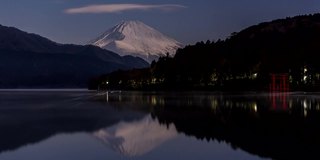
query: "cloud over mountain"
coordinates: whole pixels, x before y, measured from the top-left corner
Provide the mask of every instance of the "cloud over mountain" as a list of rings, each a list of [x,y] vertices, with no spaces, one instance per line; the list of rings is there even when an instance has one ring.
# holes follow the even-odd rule
[[[184,8],[186,8],[186,6],[175,4],[161,4],[157,5],[141,4],[102,4],[98,5],[90,5],[82,7],[76,8],[72,8],[65,10],[65,13],[72,14],[96,13],[94,14],[103,13],[118,13],[126,11],[138,10],[142,11],[151,10],[170,11],[179,9]]]

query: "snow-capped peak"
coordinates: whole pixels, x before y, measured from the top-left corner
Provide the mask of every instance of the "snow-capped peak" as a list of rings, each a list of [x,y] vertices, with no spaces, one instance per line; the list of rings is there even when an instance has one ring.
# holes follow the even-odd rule
[[[176,50],[183,46],[179,42],[161,33],[155,29],[145,24],[140,21],[124,21],[119,24],[108,30],[100,36],[94,40],[89,43],[108,50],[110,50],[123,56],[126,55],[131,55],[140,57],[150,62],[157,59],[161,56],[166,55],[168,52],[171,56],[175,54]]]

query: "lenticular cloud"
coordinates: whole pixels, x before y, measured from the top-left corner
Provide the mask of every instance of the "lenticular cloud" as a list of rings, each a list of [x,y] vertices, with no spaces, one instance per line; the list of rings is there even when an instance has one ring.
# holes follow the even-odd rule
[[[71,8],[66,10],[65,12],[69,14],[91,13],[118,13],[126,11],[139,10],[150,10],[155,9],[163,11],[170,11],[182,8],[186,8],[186,6],[175,4],[167,4],[155,5],[135,4],[104,4],[100,5],[92,5],[76,8]]]

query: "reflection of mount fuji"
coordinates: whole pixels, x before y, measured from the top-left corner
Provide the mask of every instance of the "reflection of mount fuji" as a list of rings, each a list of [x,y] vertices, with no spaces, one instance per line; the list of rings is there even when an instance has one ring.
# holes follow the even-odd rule
[[[164,125],[160,125],[158,121],[151,118],[151,116],[147,116],[141,120],[132,122],[122,122],[114,126],[94,132],[94,136],[102,141],[114,150],[126,156],[131,157],[144,155],[162,144],[170,139],[174,138],[178,134],[173,124],[169,124],[168,126]]]

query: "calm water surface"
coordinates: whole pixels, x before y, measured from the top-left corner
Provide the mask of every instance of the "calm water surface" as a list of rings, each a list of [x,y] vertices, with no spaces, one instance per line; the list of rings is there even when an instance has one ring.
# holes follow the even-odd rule
[[[10,91],[0,91],[0,160],[16,160],[21,159],[44,160],[68,160],[141,159],[240,159],[319,159],[320,139],[320,93],[298,93],[276,94],[263,93],[229,94],[198,92],[170,93],[160,92],[118,92],[100,93],[77,90],[71,91],[43,91],[39,90],[29,91],[22,90]]]

